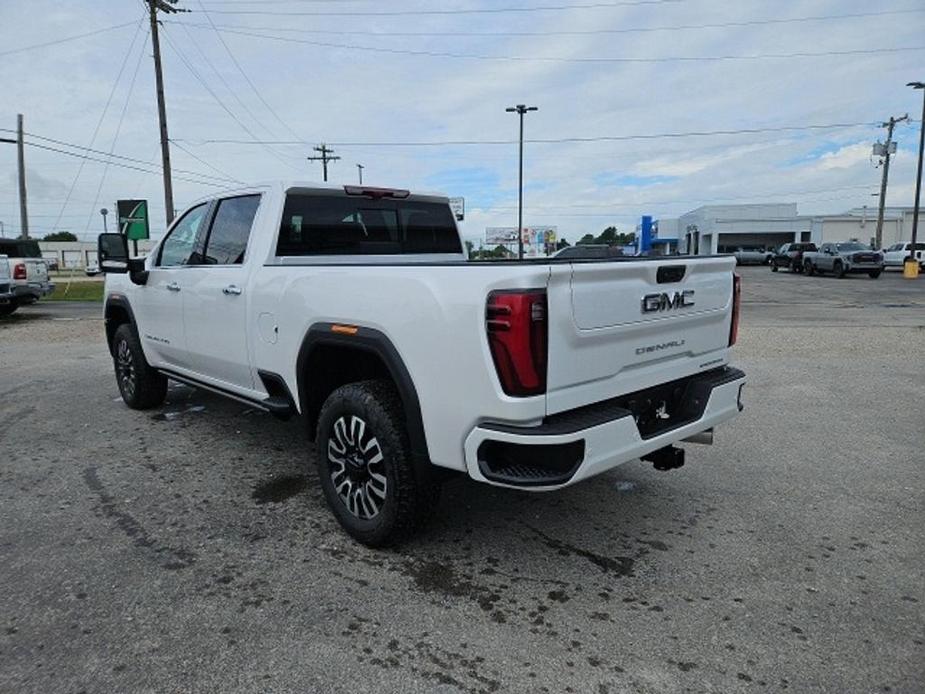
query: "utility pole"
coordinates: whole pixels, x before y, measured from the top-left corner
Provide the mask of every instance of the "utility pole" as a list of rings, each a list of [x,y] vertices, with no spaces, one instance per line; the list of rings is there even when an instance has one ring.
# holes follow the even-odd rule
[[[24,159],[24,139],[23,114],[17,114],[17,144],[18,166],[18,175],[21,229],[20,238],[27,239],[29,235],[27,204],[26,177]]]
[[[169,143],[161,58],[159,39],[157,14],[158,10],[168,14],[184,11],[174,7],[178,0],[147,0],[149,12],[154,63],[161,146],[166,218],[168,226],[172,221],[175,215],[173,198]]]
[[[336,156],[332,156],[334,151],[333,149],[327,147],[327,146],[324,142],[319,146],[312,147],[315,152],[320,152],[320,156],[311,156],[307,157],[307,161],[322,161],[323,171],[323,179],[326,183],[328,180],[328,169],[327,165],[329,161],[335,161],[340,159],[342,157]]]
[[[906,259],[911,261],[914,267],[916,259],[916,249],[918,225],[923,168],[923,154],[925,154],[925,82],[907,82],[907,86],[923,91],[923,115],[920,124],[920,141],[919,145],[915,192],[913,224],[911,238],[911,247],[910,256]],[[917,266],[915,269],[915,276],[919,275]]]
[[[877,224],[876,229],[875,244],[877,249],[882,248],[882,233],[884,217],[886,195],[890,162],[893,144],[892,137],[894,128],[897,123],[908,120],[908,113],[900,118],[890,117],[889,121],[882,124],[881,127],[886,127],[888,132],[885,144],[883,146],[882,154],[884,158],[883,167]]]
[[[363,181],[363,173],[364,165],[360,164],[356,164],[358,170],[359,184],[362,185]]]
[[[532,106],[528,107],[522,104],[519,104],[514,107],[510,107],[506,108],[506,112],[515,112],[519,114],[519,192],[518,215],[518,259],[523,259],[523,126],[525,113],[529,111],[537,111],[538,107]]]

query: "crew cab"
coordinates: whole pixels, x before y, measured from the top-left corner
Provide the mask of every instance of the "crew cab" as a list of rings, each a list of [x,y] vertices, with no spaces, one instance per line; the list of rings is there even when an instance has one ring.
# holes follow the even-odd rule
[[[820,245],[818,252],[804,252],[803,257],[804,269],[807,275],[826,272],[831,273],[836,277],[841,278],[848,274],[867,274],[872,278],[878,278],[883,271],[884,263],[883,255],[864,244],[854,241],[847,242],[827,242]]]
[[[146,258],[129,258],[124,236],[101,234],[98,258],[105,277],[104,327],[122,400],[136,410],[157,407],[164,401],[168,378],[211,390],[282,417],[300,416],[314,449],[325,500],[344,529],[357,540],[373,546],[394,542],[419,526],[437,502],[441,480],[453,470],[490,485],[538,491],[556,490],[640,457],[665,470],[684,464],[683,441],[709,442],[715,426],[739,414],[745,375],[728,364],[738,331],[739,286],[732,257],[537,259],[518,261],[467,261],[447,196],[393,189],[294,182],[282,182],[234,190],[198,201],[177,218]]]
[[[791,272],[798,273],[803,271],[803,254],[809,252],[814,252],[818,249],[813,242],[785,243],[770,257],[770,264],[772,272],[777,272],[780,267],[789,268]]]
[[[0,254],[7,255],[11,273],[11,286],[13,296],[11,302],[12,307],[9,312],[15,311],[20,305],[33,303],[39,299],[52,293],[55,286],[49,279],[46,261],[42,258],[38,243],[34,240],[28,239],[0,239]]]
[[[883,250],[884,267],[897,267],[902,268],[906,259],[913,255],[912,248],[913,244],[909,242],[897,243]],[[925,270],[925,243],[916,243],[914,254],[915,258],[919,263],[921,269]]]

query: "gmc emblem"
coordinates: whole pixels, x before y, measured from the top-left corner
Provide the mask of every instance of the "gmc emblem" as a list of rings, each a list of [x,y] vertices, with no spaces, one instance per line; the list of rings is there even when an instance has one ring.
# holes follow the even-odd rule
[[[671,294],[667,293],[658,293],[645,295],[642,299],[642,313],[649,313],[694,306],[693,298],[694,290],[683,290]]]

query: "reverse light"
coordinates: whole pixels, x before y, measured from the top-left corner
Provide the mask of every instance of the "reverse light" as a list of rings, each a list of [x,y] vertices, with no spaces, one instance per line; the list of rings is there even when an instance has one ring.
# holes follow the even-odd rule
[[[23,280],[27,279],[27,275],[26,266],[24,263],[18,263],[14,265],[13,274],[13,280]]]
[[[495,291],[488,295],[486,311],[486,329],[491,353],[499,380],[505,393],[512,396],[523,397],[546,393],[548,323],[547,318],[547,296],[545,290],[540,289]]]
[[[733,280],[733,301],[731,322],[728,345],[733,346],[737,340],[741,301],[741,277],[736,273],[734,273]]]

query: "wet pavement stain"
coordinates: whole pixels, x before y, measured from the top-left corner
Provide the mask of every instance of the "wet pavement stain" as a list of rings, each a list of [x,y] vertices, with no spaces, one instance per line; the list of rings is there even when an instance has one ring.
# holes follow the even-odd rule
[[[529,525],[523,525],[543,540],[549,548],[557,550],[561,553],[581,556],[600,568],[605,573],[611,573],[621,576],[632,576],[635,558],[627,557],[607,557],[572,545],[556,539]]]
[[[256,487],[252,493],[252,497],[257,504],[278,503],[285,501],[290,498],[297,495],[307,488],[308,483],[306,478],[302,476],[287,476],[271,480]]]

